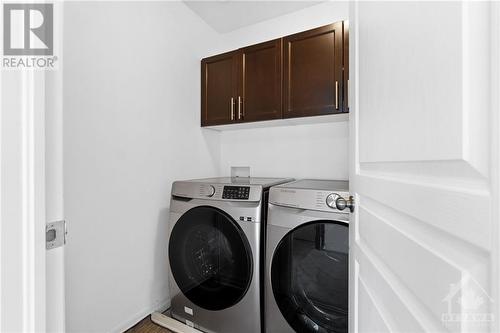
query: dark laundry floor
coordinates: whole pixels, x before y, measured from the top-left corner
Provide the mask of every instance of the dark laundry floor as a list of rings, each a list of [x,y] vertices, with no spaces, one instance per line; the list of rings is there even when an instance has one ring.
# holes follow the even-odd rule
[[[173,332],[163,327],[156,324],[151,321],[150,315],[146,317],[134,326],[123,333],[173,333]]]

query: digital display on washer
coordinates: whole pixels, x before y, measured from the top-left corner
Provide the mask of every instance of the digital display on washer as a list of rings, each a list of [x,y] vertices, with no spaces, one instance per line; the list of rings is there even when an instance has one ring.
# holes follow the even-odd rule
[[[222,196],[223,199],[232,199],[247,200],[249,199],[250,187],[246,186],[224,186]]]

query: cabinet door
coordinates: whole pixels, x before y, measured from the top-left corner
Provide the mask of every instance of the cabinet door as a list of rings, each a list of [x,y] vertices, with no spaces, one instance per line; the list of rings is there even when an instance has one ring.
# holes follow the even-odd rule
[[[237,52],[230,52],[219,55],[203,59],[201,64],[202,66],[202,76],[201,80],[202,84],[201,90],[202,96],[201,106],[202,112],[201,122],[202,126],[225,124],[235,121],[236,117],[236,113],[235,109],[236,105],[237,85]]]
[[[284,118],[320,115],[324,115],[342,112],[342,43],[342,21],[326,26],[289,36],[283,38],[284,51]]]
[[[256,121],[282,118],[282,44],[281,39],[275,40],[244,48],[240,52],[240,75],[237,105],[237,117],[239,121]]]

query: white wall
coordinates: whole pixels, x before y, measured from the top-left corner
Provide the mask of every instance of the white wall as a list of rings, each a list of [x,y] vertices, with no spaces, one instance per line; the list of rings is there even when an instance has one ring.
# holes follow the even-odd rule
[[[231,166],[251,166],[251,175],[256,176],[307,178],[348,179],[348,129],[347,122],[338,122],[336,123],[316,124],[239,130],[222,132],[221,137],[221,159],[220,170],[221,174],[229,174]]]
[[[218,132],[200,130],[200,68],[199,61],[215,44],[215,33],[182,3],[162,2],[69,2],[65,5],[64,58],[64,209],[69,231],[66,252],[66,326],[68,332],[117,332],[127,328],[168,301],[167,260],[167,230],[170,189],[173,180],[217,175],[220,162]]]
[[[251,129],[223,132],[221,136],[221,154],[220,173],[228,175],[230,171],[230,166],[251,166],[251,175],[260,176],[286,176],[300,178],[348,179],[348,122],[343,122],[326,124],[289,126],[283,127]],[[280,37],[339,21],[348,19],[348,2],[326,2],[299,11],[272,19],[222,35],[224,43],[222,48],[216,51],[226,51]]]

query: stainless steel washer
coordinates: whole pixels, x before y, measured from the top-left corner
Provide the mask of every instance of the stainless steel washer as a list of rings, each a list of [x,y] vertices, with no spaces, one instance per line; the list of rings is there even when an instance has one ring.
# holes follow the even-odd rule
[[[261,273],[261,264],[264,260],[263,253],[265,249],[264,238],[268,191],[270,186],[290,181],[292,179],[258,178],[215,178],[173,182],[170,209],[169,248],[171,307],[172,317],[205,332],[224,333],[261,333],[263,314],[261,310],[264,297],[262,286],[264,277]]]
[[[272,187],[270,193],[267,230],[265,323],[267,332],[272,333],[298,332],[303,333],[316,333],[347,332],[348,314],[348,282],[349,214],[347,209],[342,211],[336,208],[344,208],[349,198],[348,181],[306,180],[298,181]]]

